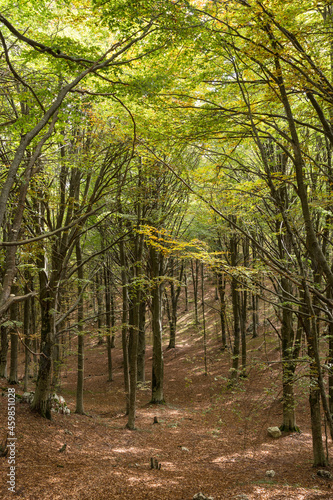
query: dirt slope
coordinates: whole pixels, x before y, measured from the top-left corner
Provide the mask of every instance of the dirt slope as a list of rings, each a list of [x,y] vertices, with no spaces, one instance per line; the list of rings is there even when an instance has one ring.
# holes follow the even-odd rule
[[[16,494],[7,490],[8,458],[0,458],[1,474],[0,498],[5,500],[15,498],[21,499],[140,500],[189,500],[199,491],[218,499],[229,500],[243,494],[252,500],[305,499],[333,499],[333,482],[317,476],[311,465],[312,450],[307,402],[307,379],[301,376],[297,389],[300,401],[297,412],[301,434],[287,434],[275,441],[267,436],[267,426],[281,425],[281,378],[276,338],[267,334],[256,339],[249,338],[249,376],[232,391],[227,389],[227,377],[230,364],[230,352],[221,352],[214,322],[210,322],[208,349],[208,376],[204,374],[202,334],[191,325],[187,316],[182,316],[176,350],[165,350],[165,390],[166,404],[162,406],[149,405],[150,391],[149,383],[138,391],[137,431],[125,430],[124,404],[120,342],[113,351],[114,382],[107,382],[107,368],[106,345],[96,345],[96,340],[87,340],[85,379],[85,404],[86,416],[54,414],[53,421],[46,421],[30,411],[27,404],[16,402]],[[66,360],[60,393],[64,396],[71,410],[75,411],[75,355],[71,353]],[[1,437],[6,436],[7,398],[5,391],[0,399]],[[151,359],[151,347],[147,347],[147,380],[150,381]],[[150,470],[150,457],[156,458],[161,465],[161,470]],[[268,478],[265,471],[274,469],[275,478]],[[20,384],[16,389],[18,395],[23,392]],[[66,451],[59,451],[66,442]],[[153,424],[155,415],[159,421]]]

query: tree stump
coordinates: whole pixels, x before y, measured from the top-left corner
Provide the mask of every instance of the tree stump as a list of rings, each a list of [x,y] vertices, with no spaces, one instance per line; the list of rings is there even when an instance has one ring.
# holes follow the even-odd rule
[[[151,469],[153,469],[160,470],[161,468],[161,463],[159,463],[157,459],[153,457],[151,457],[150,460],[150,465]]]

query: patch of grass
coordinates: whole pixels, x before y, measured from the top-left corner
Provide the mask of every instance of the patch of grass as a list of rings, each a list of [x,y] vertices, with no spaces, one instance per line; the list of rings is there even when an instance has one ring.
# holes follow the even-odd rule
[[[261,480],[253,481],[252,484],[259,485],[260,485],[275,486],[277,483],[270,479],[259,479]]]

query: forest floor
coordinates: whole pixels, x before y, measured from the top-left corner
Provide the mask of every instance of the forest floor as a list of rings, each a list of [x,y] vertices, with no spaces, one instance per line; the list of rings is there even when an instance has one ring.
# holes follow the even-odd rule
[[[60,393],[64,397],[71,411],[70,416],[54,413],[51,421],[42,418],[30,411],[28,404],[16,401],[16,493],[8,492],[8,457],[0,458],[1,472],[0,499],[14,499],[147,500],[191,500],[199,491],[215,499],[287,500],[333,499],[333,482],[317,476],[312,464],[312,447],[307,396],[307,378],[300,370],[296,389],[298,396],[297,420],[301,433],[284,433],[280,439],[271,439],[267,433],[268,426],[278,426],[282,424],[280,356],[276,334],[265,331],[262,324],[259,338],[248,337],[248,377],[232,390],[227,388],[227,378],[231,363],[230,351],[221,352],[216,315],[211,309],[211,320],[207,322],[208,328],[207,358],[208,374],[204,374],[204,364],[202,331],[193,325],[191,313],[181,314],[176,349],[167,350],[167,328],[165,335],[165,405],[149,405],[152,350],[148,345],[146,355],[146,370],[147,384],[138,390],[136,431],[125,430],[122,358],[120,339],[116,338],[116,348],[112,350],[114,380],[107,383],[107,366],[106,345],[97,345],[97,339],[87,339],[85,354],[85,416],[75,414],[76,359],[73,351],[67,358],[63,369]],[[5,437],[7,429],[7,393],[3,390],[0,405],[1,440]],[[150,468],[150,457],[156,458],[161,465],[160,470]],[[274,470],[276,475],[272,478],[266,476],[267,470]],[[17,395],[23,393],[22,384],[16,386]],[[332,456],[332,446],[329,441],[328,448]],[[63,452],[59,451],[65,443],[67,447]],[[159,423],[153,424],[156,416]]]

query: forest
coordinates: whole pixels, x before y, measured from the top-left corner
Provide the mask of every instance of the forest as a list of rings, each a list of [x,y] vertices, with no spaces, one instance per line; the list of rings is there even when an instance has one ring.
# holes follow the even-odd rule
[[[0,0],[0,387],[0,428],[1,498],[189,500],[333,499],[332,443],[333,428],[333,0]]]

